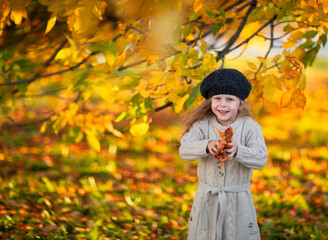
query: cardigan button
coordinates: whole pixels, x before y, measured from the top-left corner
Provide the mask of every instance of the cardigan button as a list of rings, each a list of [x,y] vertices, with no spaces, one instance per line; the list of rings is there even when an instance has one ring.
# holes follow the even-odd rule
[[[248,228],[252,228],[253,227],[253,223],[251,221],[248,226],[250,227]]]

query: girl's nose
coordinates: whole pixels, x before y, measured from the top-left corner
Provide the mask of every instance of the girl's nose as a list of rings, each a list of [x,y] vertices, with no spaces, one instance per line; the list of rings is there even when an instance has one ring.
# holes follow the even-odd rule
[[[226,106],[226,102],[224,100],[220,100],[219,105],[220,106]]]

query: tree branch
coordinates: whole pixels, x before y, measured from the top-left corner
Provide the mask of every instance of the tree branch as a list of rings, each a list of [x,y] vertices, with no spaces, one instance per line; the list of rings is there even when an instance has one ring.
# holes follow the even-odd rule
[[[52,73],[42,75],[38,75],[32,78],[27,79],[19,81],[12,82],[6,83],[1,83],[0,86],[9,86],[21,84],[25,83],[29,83],[28,84],[38,79],[52,76],[61,74],[66,72],[71,71],[79,67],[84,63],[92,56],[96,54],[96,52],[93,52],[86,57],[80,62],[76,65],[64,70]]]
[[[268,50],[264,58],[267,59],[268,56],[274,45],[274,26],[273,21],[271,21],[270,26],[270,45]],[[263,65],[262,61],[257,71],[254,76],[254,79],[259,71],[260,71],[264,64]]]
[[[173,105],[173,103],[171,102],[167,102],[166,104],[160,107],[157,107],[155,110],[155,112],[157,112],[169,107]]]
[[[50,65],[50,64],[56,56],[61,49],[65,46],[68,41],[67,39],[64,39],[56,50],[44,64],[46,67]]]
[[[238,38],[241,32],[245,26],[248,18],[250,14],[256,6],[256,2],[254,1],[252,1],[252,3],[249,8],[244,17],[243,20],[239,26],[236,33],[232,36],[227,45],[217,56],[216,59],[217,61],[228,53],[232,51],[230,48],[235,42]]]
[[[246,1],[248,0],[241,0],[237,1],[236,3],[234,3],[226,8],[225,7],[224,11],[228,11],[233,8]],[[251,2],[253,2],[252,0]]]
[[[273,23],[274,19],[275,20],[277,16],[276,14],[272,19],[263,25],[253,34],[248,38],[246,39],[242,42],[233,48],[228,51],[228,53],[234,50],[247,43],[259,32],[270,24]]]
[[[50,120],[52,116],[56,115],[60,112],[65,111],[67,108],[68,110],[69,105],[67,105],[61,110],[57,112],[54,112],[54,111],[47,117],[43,118],[28,122],[22,123],[18,123],[15,121],[10,117],[7,118],[14,124],[4,124],[2,125],[6,128],[20,127],[24,127],[26,126],[38,124]],[[81,96],[81,92],[78,92],[77,97],[71,102],[75,102],[75,103],[79,100]]]
[[[138,65],[142,64],[146,62],[146,58],[142,60],[138,61],[118,68],[118,71],[122,71],[127,69],[131,67],[134,67]],[[211,34],[212,33],[212,29],[209,30],[202,34],[202,36],[197,36],[199,37],[185,43],[189,46],[195,43],[199,40]],[[246,1],[247,0],[241,0],[237,2],[224,9],[224,11],[227,11],[240,4]],[[244,8],[249,5],[256,3],[255,1],[250,1],[252,2],[247,3],[243,6],[237,10],[237,12],[241,11]],[[175,55],[176,54],[180,52],[178,51],[173,52],[175,53],[170,54],[167,56],[165,56],[158,60],[163,60],[170,57]],[[136,31],[147,36],[145,33],[138,29],[134,27],[129,27]],[[226,20],[226,23],[232,22],[233,19],[231,18]],[[247,18],[249,14],[247,14],[246,20]]]

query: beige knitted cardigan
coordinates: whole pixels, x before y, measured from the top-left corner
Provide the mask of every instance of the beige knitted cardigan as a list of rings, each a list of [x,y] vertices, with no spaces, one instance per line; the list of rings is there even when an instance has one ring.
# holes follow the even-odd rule
[[[256,240],[260,239],[260,235],[255,210],[251,193],[249,188],[249,184],[253,174],[253,169],[262,169],[266,163],[268,153],[263,136],[260,125],[252,119],[248,117],[237,118],[231,125],[234,131],[233,140],[238,146],[237,155],[231,160],[223,164],[222,168],[218,169],[217,161],[214,156],[206,152],[207,143],[211,140],[220,137],[217,128],[223,131],[229,126],[223,126],[217,122],[216,117],[212,116],[201,120],[193,124],[190,130],[182,137],[179,151],[181,158],[187,161],[199,160],[197,171],[199,183],[190,215],[188,240],[203,240],[207,239],[216,240],[222,239],[227,240]]]

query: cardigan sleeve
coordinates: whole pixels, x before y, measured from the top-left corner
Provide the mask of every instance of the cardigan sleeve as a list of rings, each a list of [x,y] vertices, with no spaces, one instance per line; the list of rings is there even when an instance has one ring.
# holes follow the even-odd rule
[[[206,151],[207,145],[210,140],[211,139],[205,139],[205,134],[206,128],[205,130],[203,125],[198,122],[197,122],[192,125],[192,126],[190,130],[183,136],[181,140],[181,144],[179,149],[179,153],[181,158],[187,161],[191,161],[202,158],[202,157],[206,157],[208,154]]]
[[[265,166],[267,159],[268,152],[262,132],[260,125],[255,122],[256,121],[251,120],[246,122],[244,132],[243,134],[246,138],[246,145],[239,144],[238,147],[237,154],[235,158],[242,164],[247,167],[253,169],[261,169]]]

